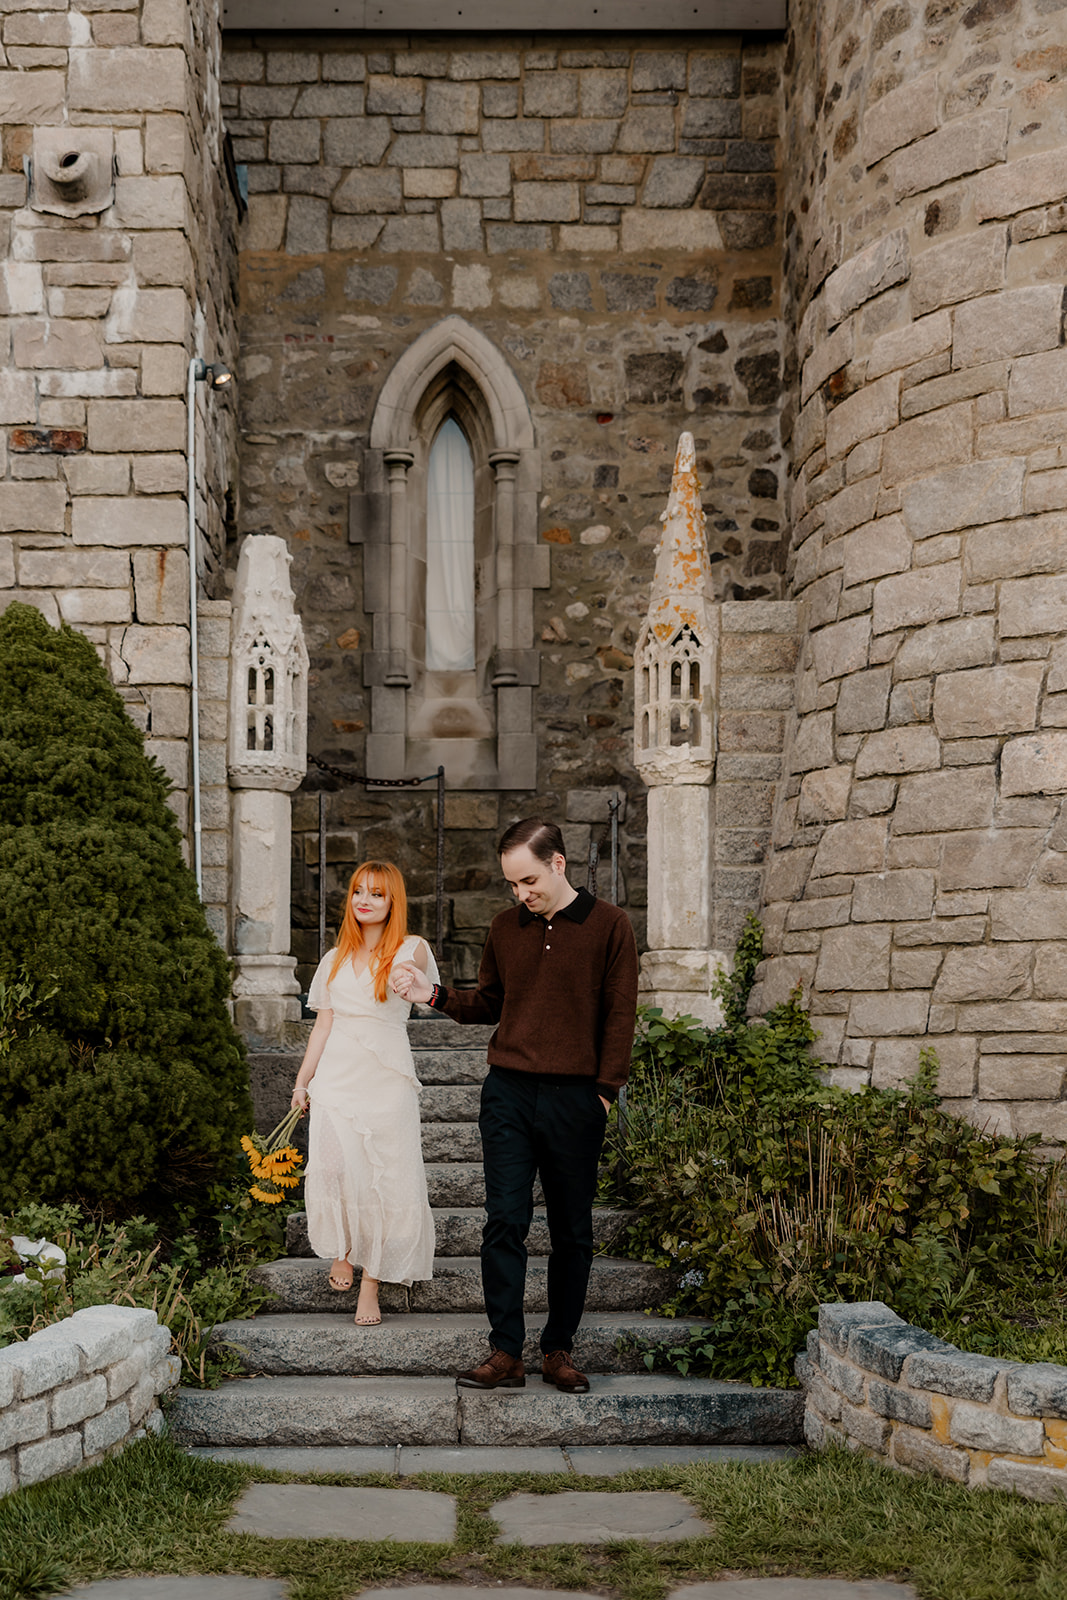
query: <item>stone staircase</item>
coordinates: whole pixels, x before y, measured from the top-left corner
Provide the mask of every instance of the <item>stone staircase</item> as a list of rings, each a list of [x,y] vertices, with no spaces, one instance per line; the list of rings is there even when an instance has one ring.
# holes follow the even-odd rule
[[[213,1339],[238,1351],[244,1375],[212,1391],[181,1389],[168,1416],[174,1437],[191,1446],[654,1444],[794,1444],[802,1437],[802,1396],[797,1393],[646,1371],[643,1348],[676,1343],[685,1325],[645,1314],[670,1293],[674,1280],[664,1270],[602,1254],[596,1256],[576,1356],[592,1380],[589,1395],[565,1396],[540,1380],[537,1338],[545,1302],[548,1237],[544,1212],[538,1208],[529,1238],[527,1388],[487,1393],[456,1389],[453,1373],[482,1359],[488,1345],[478,1260],[485,1194],[476,1114],[490,1028],[463,1028],[442,1018],[417,1018],[409,1025],[416,1066],[422,1084],[423,1149],[438,1241],[433,1280],[410,1287],[382,1284],[383,1325],[359,1329],[353,1321],[358,1289],[340,1295],[327,1288],[327,1265],[311,1257],[303,1213],[288,1218],[286,1258],[256,1269],[271,1298],[256,1318],[218,1325]],[[268,1126],[285,1114],[307,1027],[291,1041],[297,1049],[251,1057],[259,1123]],[[593,1217],[598,1250],[606,1252],[629,1220],[626,1211],[600,1208]]]

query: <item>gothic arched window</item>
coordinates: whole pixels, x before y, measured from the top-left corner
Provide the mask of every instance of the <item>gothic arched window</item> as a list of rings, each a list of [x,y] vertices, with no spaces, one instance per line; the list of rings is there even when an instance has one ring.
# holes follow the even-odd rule
[[[426,671],[431,672],[473,671],[475,667],[475,516],[474,466],[470,445],[454,414],[450,413],[437,433],[430,450],[427,472],[426,551]]]

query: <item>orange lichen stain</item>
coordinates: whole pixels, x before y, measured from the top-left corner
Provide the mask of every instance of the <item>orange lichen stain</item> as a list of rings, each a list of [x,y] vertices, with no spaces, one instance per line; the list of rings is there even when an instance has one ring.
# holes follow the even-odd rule
[[[1045,1418],[1044,1423],[1045,1432],[1048,1445],[1055,1449],[1067,1452],[1067,1420]]]
[[[333,728],[339,732],[352,733],[363,732],[365,724],[361,721],[357,721],[339,720],[335,719],[332,723]]]
[[[930,1395],[933,1423],[932,1428],[933,1436],[942,1443],[952,1444],[949,1431],[952,1412],[952,1407],[947,1398],[936,1395]]]
[[[344,650],[353,650],[359,647],[361,636],[360,630],[350,627],[337,637],[337,645]]]
[[[306,542],[310,541],[311,537],[311,533],[309,529],[305,528],[294,531],[292,535],[293,538]]]
[[[569,544],[573,542],[569,529],[562,527],[553,527],[543,531],[541,537],[547,542],[559,544]]]

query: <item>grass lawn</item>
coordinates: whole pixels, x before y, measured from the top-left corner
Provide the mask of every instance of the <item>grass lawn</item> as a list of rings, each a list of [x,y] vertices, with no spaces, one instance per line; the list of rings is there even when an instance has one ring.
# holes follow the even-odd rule
[[[1067,1507],[1039,1505],[996,1492],[970,1491],[929,1478],[911,1478],[842,1453],[760,1465],[734,1463],[645,1470],[607,1479],[511,1474],[476,1475],[424,1474],[399,1484],[448,1492],[459,1501],[459,1530],[455,1545],[279,1540],[228,1534],[223,1527],[242,1488],[252,1481],[396,1485],[388,1476],[296,1475],[190,1458],[164,1438],[144,1440],[97,1469],[40,1485],[0,1500],[0,1600],[37,1600],[75,1582],[134,1574],[241,1574],[285,1579],[293,1600],[338,1600],[370,1586],[399,1582],[505,1583],[592,1591],[626,1600],[659,1600],[673,1587],[718,1576],[797,1575],[907,1579],[925,1600],[1067,1600]],[[542,1492],[670,1488],[685,1494],[716,1530],[707,1538],[656,1546],[633,1541],[598,1547],[496,1548],[488,1507],[516,1490]]]

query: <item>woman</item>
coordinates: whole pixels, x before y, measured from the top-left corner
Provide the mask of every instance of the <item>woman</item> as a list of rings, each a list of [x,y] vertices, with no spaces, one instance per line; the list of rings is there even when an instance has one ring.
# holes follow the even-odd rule
[[[379,1281],[407,1283],[431,1278],[435,1241],[422,1158],[417,1079],[406,1029],[411,1004],[389,988],[390,971],[395,960],[411,961],[437,983],[436,961],[424,940],[407,934],[407,898],[403,878],[394,864],[369,861],[357,868],[350,882],[338,945],[321,960],[310,988],[309,1004],[318,1014],[294,1088],[292,1106],[312,1104],[305,1195],[310,1243],[317,1257],[333,1259],[328,1284],[339,1293],[352,1289],[355,1263],[363,1268],[355,1320],[360,1327],[380,1324]]]

